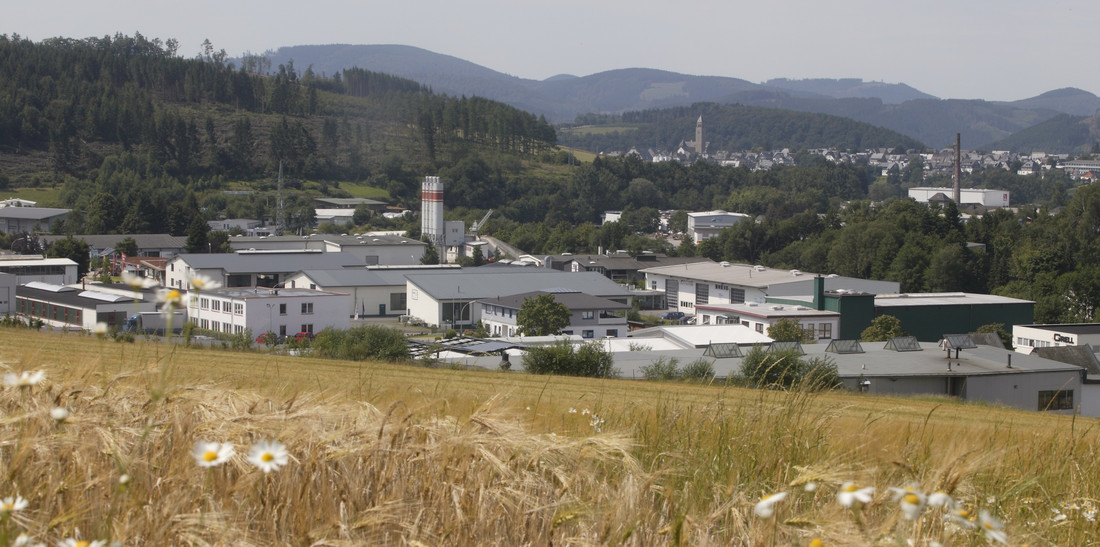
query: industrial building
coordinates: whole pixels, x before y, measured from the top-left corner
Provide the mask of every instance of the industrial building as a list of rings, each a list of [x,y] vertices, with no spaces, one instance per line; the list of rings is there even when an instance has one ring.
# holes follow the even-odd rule
[[[989,208],[1006,208],[1010,206],[1010,192],[1003,190],[997,190],[962,188],[960,192],[960,205],[973,204]],[[908,190],[908,196],[919,203],[926,203],[937,201],[954,200],[951,196],[953,189],[948,187],[915,187]]]
[[[248,330],[253,336],[267,332],[273,332],[280,336],[294,335],[300,332],[315,333],[327,328],[347,329],[349,325],[347,294],[305,289],[274,289],[253,287],[249,288],[223,288],[201,292],[188,293],[188,320],[201,328],[228,334],[240,334]]]

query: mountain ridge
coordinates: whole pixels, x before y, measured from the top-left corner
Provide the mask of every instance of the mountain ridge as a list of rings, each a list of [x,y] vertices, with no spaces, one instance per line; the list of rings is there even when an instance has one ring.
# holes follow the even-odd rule
[[[375,45],[334,44],[289,46],[265,53],[272,66],[293,62],[297,69],[309,66],[316,72],[332,74],[353,66],[415,80],[439,93],[455,96],[479,96],[503,102],[544,117],[555,123],[572,122],[581,114],[598,113],[617,114],[709,102],[778,108],[842,116],[890,129],[932,146],[952,142],[958,132],[970,148],[986,147],[1062,114],[1090,116],[1100,111],[1100,96],[1075,88],[1061,88],[1018,101],[987,101],[979,99],[940,99],[903,83],[868,82],[858,78],[774,79],[759,84],[732,77],[687,75],[659,69],[643,68],[614,69],[584,76],[561,74],[540,81],[509,75],[460,58],[415,47],[395,44]],[[1090,142],[1059,142],[1066,151],[1090,147]]]

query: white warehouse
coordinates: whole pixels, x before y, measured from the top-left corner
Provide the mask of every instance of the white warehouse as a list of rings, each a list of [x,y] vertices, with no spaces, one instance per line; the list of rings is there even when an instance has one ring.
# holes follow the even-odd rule
[[[1005,190],[992,190],[984,189],[964,188],[960,190],[960,204],[975,204],[987,207],[1006,208],[1010,206],[1010,193]],[[953,189],[949,187],[915,187],[908,190],[908,196],[919,203],[928,203],[933,201],[952,200]],[[936,195],[942,195],[939,199]]]

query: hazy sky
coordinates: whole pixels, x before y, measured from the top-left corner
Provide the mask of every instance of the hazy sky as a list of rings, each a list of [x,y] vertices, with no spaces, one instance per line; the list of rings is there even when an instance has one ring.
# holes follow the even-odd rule
[[[58,36],[76,38],[138,32],[149,38],[178,39],[182,56],[196,56],[204,38],[233,56],[285,46],[340,43],[410,45],[461,58],[518,77],[540,79],[564,73],[581,76],[616,68],[656,68],[689,74],[730,76],[758,83],[773,78],[852,78],[906,84],[941,98],[1018,100],[1057,88],[1077,87],[1100,95],[1096,25],[1100,22],[1099,0],[934,0],[915,2],[844,0],[829,2],[802,0],[727,1],[567,0],[539,3],[516,0],[431,0],[351,1],[323,0],[250,2],[198,0],[179,2],[112,0],[34,0],[6,5],[0,33],[17,34],[36,41]]]

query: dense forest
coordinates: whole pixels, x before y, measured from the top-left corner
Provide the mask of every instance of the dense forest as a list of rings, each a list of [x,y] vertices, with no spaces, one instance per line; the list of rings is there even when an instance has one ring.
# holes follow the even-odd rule
[[[619,115],[591,114],[576,117],[576,130],[567,131],[569,145],[595,151],[626,151],[633,147],[643,150],[650,147],[668,152],[675,151],[682,141],[694,139],[697,119],[703,118],[709,154],[726,151],[826,148],[854,151],[882,148],[909,150],[926,148],[919,141],[890,130],[838,116],[750,106],[700,103],[689,106],[632,112]]]
[[[0,35],[0,39],[0,187],[53,189],[57,205],[75,209],[67,223],[41,228],[58,233],[170,233],[188,236],[194,250],[208,249],[205,220],[217,218],[276,218],[277,201],[285,199],[284,230],[313,230],[312,196],[349,196],[344,186],[368,187],[396,206],[416,210],[421,177],[434,173],[446,182],[447,219],[476,220],[490,207],[497,212],[485,230],[532,254],[596,252],[598,248],[673,253],[901,282],[903,291],[987,291],[1036,300],[1036,321],[1094,321],[1100,293],[1100,189],[1077,185],[1057,169],[1022,177],[1000,168],[965,174],[964,186],[1010,190],[1019,211],[995,211],[971,218],[953,207],[924,206],[904,198],[907,187],[948,183],[926,175],[919,156],[885,174],[866,164],[835,164],[796,148],[795,164],[758,172],[708,163],[644,162],[634,156],[581,162],[556,146],[555,129],[531,114],[486,99],[440,96],[412,81],[359,69],[319,78],[308,66],[300,75],[292,63],[273,68],[247,58],[236,68],[210,46],[191,60],[178,57],[175,44],[136,36],[36,42]],[[755,215],[758,221],[741,223],[697,247],[655,236],[660,211],[673,210],[671,229],[684,231],[687,212],[720,208]],[[689,119],[692,124],[669,130],[666,139],[693,135],[695,109],[626,115],[632,122]],[[390,221],[366,213],[347,226],[321,226],[321,230],[356,231],[386,227],[415,228],[415,221]],[[807,133],[808,126],[786,128],[780,118],[762,118],[758,123],[792,135]],[[851,124],[851,146],[881,138]],[[622,210],[622,221],[598,226],[602,211]],[[776,144],[762,132],[743,143],[752,148]],[[274,192],[280,168],[286,180],[282,195]],[[724,123],[719,111],[707,110],[708,120]]]

